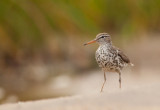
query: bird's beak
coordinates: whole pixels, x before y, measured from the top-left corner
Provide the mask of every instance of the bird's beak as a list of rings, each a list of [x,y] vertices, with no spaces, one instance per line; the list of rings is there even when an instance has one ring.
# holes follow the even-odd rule
[[[96,39],[93,40],[88,42],[83,45],[85,46],[89,44],[95,43],[96,41]]]

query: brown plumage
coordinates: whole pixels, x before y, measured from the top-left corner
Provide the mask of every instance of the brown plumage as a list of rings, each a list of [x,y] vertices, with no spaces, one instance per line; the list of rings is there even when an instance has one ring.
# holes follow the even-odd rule
[[[101,33],[96,36],[96,39],[93,40],[84,44],[85,45],[86,45],[96,42],[99,44],[99,47],[96,52],[95,57],[97,62],[99,66],[100,67],[101,67],[104,72],[104,82],[101,89],[101,93],[103,90],[103,88],[106,81],[106,77],[105,72],[117,72],[119,75],[119,86],[121,89],[121,71],[125,66],[129,65],[133,66],[133,65],[130,61],[128,57],[119,49],[112,45],[112,43],[110,35],[106,33]]]
[[[125,63],[130,63],[130,60],[129,59],[120,49],[113,46],[113,49],[118,50],[118,54],[122,59]]]

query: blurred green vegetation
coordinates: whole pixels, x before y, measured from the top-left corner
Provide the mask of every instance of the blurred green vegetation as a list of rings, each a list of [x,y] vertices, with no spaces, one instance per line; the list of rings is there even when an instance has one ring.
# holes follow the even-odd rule
[[[14,93],[20,95],[19,93],[26,90],[31,87],[40,82],[45,80],[50,77],[50,73],[54,73],[54,74],[66,71],[74,72],[74,70],[81,71],[88,68],[88,64],[93,66],[96,64],[89,62],[94,59],[93,56],[88,56],[87,52],[91,52],[94,56],[94,51],[90,50],[83,50],[82,45],[86,40],[93,39],[97,33],[103,32],[107,32],[111,34],[116,36],[115,39],[131,39],[135,37],[139,37],[138,34],[159,33],[160,27],[160,0],[0,0],[0,69],[0,86],[6,90],[9,94]],[[38,74],[34,76],[31,73],[36,71],[31,67],[36,65],[40,65],[40,68],[44,66],[48,66],[47,69],[48,76],[43,80],[35,79],[40,75]],[[48,64],[52,65],[53,70],[50,71]],[[46,71],[45,72],[42,74],[46,74]]]
[[[1,43],[2,47],[7,45],[15,48],[28,47],[32,48],[45,43],[45,39],[51,36],[55,37],[57,34],[62,37],[66,37],[67,36],[72,35],[76,37],[77,34],[82,35],[89,34],[93,35],[103,31],[111,32],[126,33],[144,32],[159,32],[160,26],[160,0],[123,0],[119,1],[115,0],[71,0],[15,0],[0,0],[0,19]]]

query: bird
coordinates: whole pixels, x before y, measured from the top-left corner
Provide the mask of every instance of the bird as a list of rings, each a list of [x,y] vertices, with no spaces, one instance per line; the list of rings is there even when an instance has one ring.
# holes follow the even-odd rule
[[[112,43],[111,36],[107,33],[99,33],[94,40],[92,40],[84,44],[84,46],[97,42],[99,45],[99,46],[95,54],[95,58],[100,68],[102,68],[102,70],[104,74],[104,81],[103,83],[100,91],[103,92],[103,89],[106,82],[106,72],[115,72],[119,74],[119,88],[121,88],[121,70],[125,67],[129,65],[131,66],[135,66],[134,65],[130,60],[119,48],[115,47]]]

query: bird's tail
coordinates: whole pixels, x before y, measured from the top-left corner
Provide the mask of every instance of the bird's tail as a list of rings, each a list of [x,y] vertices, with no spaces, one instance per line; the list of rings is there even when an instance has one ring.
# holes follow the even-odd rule
[[[134,64],[133,63],[129,63],[130,66],[134,66]]]

